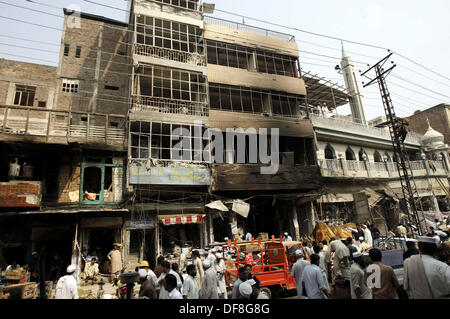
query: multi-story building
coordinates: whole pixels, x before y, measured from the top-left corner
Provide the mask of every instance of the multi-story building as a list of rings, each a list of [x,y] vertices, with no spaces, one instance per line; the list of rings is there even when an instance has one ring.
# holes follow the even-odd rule
[[[120,203],[124,200],[126,145],[126,129],[129,95],[129,76],[131,65],[127,55],[127,24],[92,15],[65,10],[64,27],[58,68],[3,60],[0,63],[1,72],[0,143],[1,172],[0,195],[1,241],[6,243],[5,257],[9,260],[14,259],[23,264],[29,261],[32,251],[45,252],[48,260],[57,252],[65,263],[80,261],[80,249],[84,255],[95,253],[105,258],[114,241],[121,242],[126,209],[121,208]]]
[[[380,122],[366,120],[351,60],[345,53],[341,64],[347,89],[302,69],[297,41],[290,35],[206,16],[200,3],[193,0],[179,1],[129,0],[129,22],[125,23],[93,15],[66,10],[59,63],[57,68],[0,60],[0,191],[1,226],[0,240],[7,243],[6,257],[27,262],[32,251],[46,247],[50,257],[56,251],[67,261],[82,263],[81,255],[99,255],[102,266],[113,242],[123,243],[124,266],[129,270],[144,259],[154,263],[158,254],[165,254],[177,246],[202,248],[213,242],[234,237],[240,229],[256,236],[278,236],[287,231],[296,239],[312,232],[316,219],[375,222],[383,231],[399,222],[402,197],[389,131],[372,125]],[[436,211],[449,209],[444,197],[449,175],[448,156],[436,157],[429,155],[447,147],[430,127],[425,136],[409,134],[406,141],[417,187],[425,205]],[[352,112],[351,116],[329,118],[325,113],[350,103]]]

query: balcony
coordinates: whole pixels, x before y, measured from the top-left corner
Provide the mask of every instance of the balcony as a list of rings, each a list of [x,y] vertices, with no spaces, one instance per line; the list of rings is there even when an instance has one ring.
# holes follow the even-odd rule
[[[339,160],[335,159],[331,160],[328,159],[324,160],[319,160],[319,164],[322,176],[330,178],[357,179],[398,179],[399,174],[396,163],[390,162],[370,162]],[[413,173],[414,177],[445,177],[450,176],[450,174],[446,169],[443,161],[428,161],[430,175],[428,175],[426,166],[424,161],[410,161],[410,166]]]
[[[184,118],[189,119],[189,117],[202,117],[207,118],[209,115],[209,108],[207,103],[178,100],[166,98],[145,96],[134,96],[132,106],[130,118],[133,120],[142,120],[150,115],[153,121],[157,120],[160,117],[167,120],[169,114],[178,115],[175,117],[170,117],[168,118],[181,120]]]
[[[140,43],[136,43],[134,47],[134,55],[156,58],[173,61],[185,64],[196,67],[206,67],[207,63],[205,62],[207,61],[206,56],[195,52],[194,53],[172,49],[157,47]]]
[[[37,143],[47,143],[66,144],[70,143],[91,144],[101,147],[122,150],[125,148],[125,138],[126,116],[109,114],[97,114],[84,112],[40,109],[27,107],[7,106],[0,106],[0,141],[27,141]]]
[[[388,145],[392,145],[391,138],[389,130],[368,126],[348,121],[331,118],[326,118],[322,116],[311,115],[311,120],[316,131],[321,135],[335,135],[339,136],[348,135],[354,138],[358,136],[362,139],[366,141],[370,139],[379,140],[384,140]],[[414,132],[409,132],[405,140],[405,144],[419,146],[421,136]]]

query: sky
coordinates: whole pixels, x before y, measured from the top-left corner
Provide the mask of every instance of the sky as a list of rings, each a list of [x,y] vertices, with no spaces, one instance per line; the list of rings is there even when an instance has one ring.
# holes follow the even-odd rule
[[[209,0],[205,2],[216,4],[215,17],[247,24],[294,35],[300,50],[300,65],[304,72],[311,72],[343,85],[343,77],[334,69],[341,59],[341,43],[339,39],[343,39],[347,53],[354,60],[363,100],[367,120],[384,115],[384,111],[377,84],[364,88],[358,71],[365,71],[368,64],[372,65],[386,56],[389,49],[403,56],[393,55],[392,60],[397,66],[387,79],[387,84],[398,116],[408,116],[419,110],[423,110],[441,103],[450,103],[450,43],[449,39],[450,23],[448,16],[450,9],[450,1],[446,0],[324,0],[316,1],[298,0],[294,1],[284,0],[273,1],[263,0]],[[0,57],[9,59],[57,66],[61,40],[61,31],[25,23],[21,21],[62,29],[63,19],[63,6],[125,22],[127,0],[90,0],[117,9],[110,8],[85,0],[0,0]],[[337,109],[339,115],[349,114],[349,106],[344,106]],[[373,45],[387,49],[382,49],[355,44],[348,41]],[[299,31],[300,30],[325,35],[337,39],[332,39]],[[255,21],[250,18],[267,21],[273,24]],[[404,58],[405,57],[429,69],[428,70]],[[50,14],[35,12],[23,8],[42,11]],[[221,10],[236,13],[232,15],[217,10]],[[46,43],[29,42],[29,39]]]

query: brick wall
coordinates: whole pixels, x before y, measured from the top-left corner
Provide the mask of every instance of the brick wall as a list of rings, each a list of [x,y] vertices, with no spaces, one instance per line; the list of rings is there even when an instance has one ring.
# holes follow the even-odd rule
[[[39,182],[14,181],[10,182],[4,182],[0,183],[0,207],[39,207],[41,202],[42,192],[42,184],[43,183]]]
[[[421,112],[412,116],[410,120],[410,129],[424,135],[428,128],[427,123],[427,118],[428,118],[433,129],[441,133],[445,136],[445,143],[450,144],[450,117],[449,104],[445,105],[440,105]]]
[[[131,75],[131,59],[127,56],[129,51],[127,43],[130,37],[127,31],[127,27],[82,17],[80,21],[80,28],[68,28],[67,20],[72,18],[65,15],[65,29],[61,42],[61,52],[64,52],[64,44],[70,45],[68,57],[61,54],[57,75],[58,109],[107,114],[127,114],[129,95],[129,83]],[[72,93],[62,92],[62,84],[63,78],[79,80],[79,93]],[[80,59],[75,56],[77,46],[81,47]],[[119,87],[118,90],[105,89],[105,86]],[[96,77],[97,69],[99,72],[97,80]],[[98,95],[93,94],[97,89]]]
[[[79,202],[79,191],[81,179],[80,178],[81,167],[80,166],[80,157],[76,156],[64,155],[62,159],[59,174],[58,199],[58,203],[74,203]]]

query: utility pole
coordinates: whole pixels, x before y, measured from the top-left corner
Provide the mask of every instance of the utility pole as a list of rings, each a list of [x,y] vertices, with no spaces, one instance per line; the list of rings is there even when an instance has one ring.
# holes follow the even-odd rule
[[[385,70],[383,67],[389,60],[394,53],[390,54],[371,67],[360,75],[370,79],[369,83],[363,84],[364,88],[371,85],[377,81],[382,98],[383,104],[389,127],[392,143],[401,184],[402,191],[406,204],[406,211],[409,224],[416,226],[419,236],[427,232],[425,219],[422,210],[417,209],[422,206],[415,182],[408,155],[404,143],[407,132],[401,119],[397,118],[387,86],[386,82],[386,78],[391,71],[397,66],[392,62],[392,66]],[[372,79],[366,75],[374,69],[376,77]],[[414,237],[414,232],[412,232]]]

